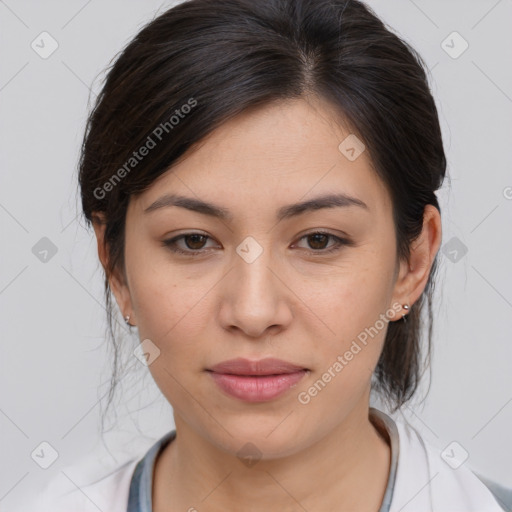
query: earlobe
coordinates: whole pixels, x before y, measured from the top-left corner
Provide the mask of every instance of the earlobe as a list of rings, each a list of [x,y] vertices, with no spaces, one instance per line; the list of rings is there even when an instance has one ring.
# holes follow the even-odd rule
[[[118,276],[118,272],[116,272],[110,276],[109,281],[110,287],[126,323],[131,326],[136,326],[135,315],[132,308],[130,292],[128,286],[123,278]],[[125,319],[128,318],[128,321]]]
[[[109,285],[124,318],[129,317],[129,322],[130,327],[136,325],[135,320],[135,315],[132,308],[130,292],[124,277],[120,276],[115,271],[108,276]],[[106,274],[109,274],[108,265],[108,249],[104,242],[104,236],[106,224],[104,214],[100,212],[93,214],[93,225],[97,241],[98,256]]]

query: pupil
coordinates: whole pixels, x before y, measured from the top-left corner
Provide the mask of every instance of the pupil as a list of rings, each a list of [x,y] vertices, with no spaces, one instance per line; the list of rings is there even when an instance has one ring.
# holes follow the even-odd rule
[[[322,238],[324,242],[325,242],[327,238],[327,235],[321,234],[315,234],[309,236],[314,239],[313,244],[309,243],[312,248],[320,249],[325,248],[324,245],[326,244],[322,244]],[[315,242],[316,244],[319,240],[320,237],[320,243],[321,247],[315,246]]]
[[[206,237],[204,235],[196,234],[192,234],[194,235],[189,235],[187,238],[187,246],[191,249],[195,250],[200,249],[203,244],[204,244],[204,239],[202,243],[196,239],[203,239]],[[192,244],[190,244],[188,240],[191,240],[189,239],[193,239]],[[194,243],[199,243],[199,246],[194,246]]]

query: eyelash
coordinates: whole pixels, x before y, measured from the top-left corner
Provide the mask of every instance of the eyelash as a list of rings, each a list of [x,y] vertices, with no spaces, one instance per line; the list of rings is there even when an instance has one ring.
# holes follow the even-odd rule
[[[328,232],[320,231],[315,231],[302,236],[298,241],[313,235],[324,235],[335,240],[335,245],[329,249],[310,250],[311,253],[316,256],[330,255],[341,250],[343,246],[350,246],[354,244],[348,239],[339,237]],[[205,237],[207,240],[212,238],[202,233],[185,233],[171,239],[165,240],[162,243],[164,246],[174,253],[195,257],[206,254],[204,250],[183,250],[176,247],[176,242],[189,236],[197,235]]]

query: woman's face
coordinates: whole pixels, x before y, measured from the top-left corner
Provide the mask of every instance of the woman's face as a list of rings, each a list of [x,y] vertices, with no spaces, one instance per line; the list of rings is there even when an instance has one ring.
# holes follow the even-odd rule
[[[127,285],[115,293],[122,310],[136,324],[149,356],[149,368],[159,388],[173,407],[176,421],[228,452],[236,453],[244,442],[252,442],[269,458],[290,454],[312,445],[352,415],[367,408],[371,376],[380,355],[389,320],[398,320],[404,312],[399,305],[407,301],[396,285],[399,270],[390,196],[370,166],[369,154],[356,145],[355,137],[335,123],[331,107],[317,99],[306,102],[302,98],[247,112],[217,129],[193,152],[154,182],[150,189],[131,201],[127,212],[125,257]],[[222,361],[240,357],[255,361],[273,356],[306,369],[297,383],[274,398],[234,397],[220,388],[209,369]],[[205,206],[198,211],[164,203],[170,194],[209,204],[226,214],[223,218],[210,214]],[[344,194],[356,200],[323,208],[321,197]],[[292,207],[309,201],[321,203],[319,207]],[[169,245],[165,242],[181,235],[190,235]]]

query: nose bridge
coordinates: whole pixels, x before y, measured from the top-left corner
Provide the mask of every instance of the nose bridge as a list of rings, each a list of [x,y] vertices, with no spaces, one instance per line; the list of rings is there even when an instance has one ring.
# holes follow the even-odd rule
[[[284,291],[285,289],[280,281],[275,275],[276,259],[270,250],[270,241],[260,241],[248,236],[236,249],[234,268],[229,274],[228,288],[224,297],[223,312],[223,322],[230,326],[236,326],[252,336],[259,336],[270,326],[278,325],[282,327],[290,321],[291,313],[285,303]]]
[[[274,294],[276,290],[274,284],[275,277],[270,269],[275,263],[271,250],[269,241],[258,241],[252,237],[248,237],[236,248],[237,256],[240,260],[236,262],[234,276],[236,280],[235,289],[236,287],[237,302],[247,302],[252,303],[253,307],[261,308],[262,304],[268,304],[275,300]]]

